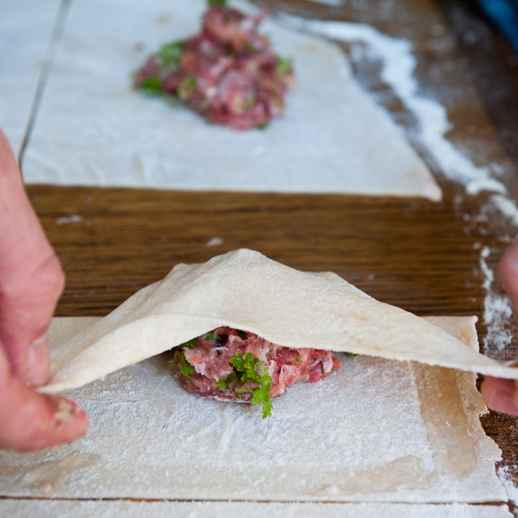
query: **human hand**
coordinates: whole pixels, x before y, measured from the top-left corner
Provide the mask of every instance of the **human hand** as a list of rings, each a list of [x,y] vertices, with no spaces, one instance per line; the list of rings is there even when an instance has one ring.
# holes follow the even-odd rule
[[[518,383],[512,380],[500,379],[489,377],[485,377],[481,387],[482,395],[488,407],[497,411],[508,414],[518,416]],[[498,271],[498,276],[503,288],[512,300],[514,310],[518,312],[518,242],[508,248],[504,254],[499,264]]]
[[[63,398],[38,394],[33,387],[47,383],[49,374],[48,349],[46,339],[46,333],[57,301],[64,287],[64,276],[59,262],[41,227],[25,193],[20,172],[5,135],[0,130],[0,448],[14,449],[20,451],[35,450],[71,441],[85,433],[87,425],[87,415],[74,403]]]

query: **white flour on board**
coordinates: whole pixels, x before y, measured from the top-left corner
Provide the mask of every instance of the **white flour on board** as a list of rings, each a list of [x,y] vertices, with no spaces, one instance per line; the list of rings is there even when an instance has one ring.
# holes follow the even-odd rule
[[[207,247],[214,247],[223,245],[224,241],[224,239],[216,236],[209,239],[206,244]]]
[[[282,15],[278,18],[290,27],[336,40],[348,42],[359,41],[368,45],[369,51],[383,62],[381,78],[404,103],[407,108],[415,115],[419,123],[418,129],[420,140],[431,154],[443,173],[450,178],[464,183],[469,194],[474,194],[484,191],[506,192],[506,187],[499,181],[491,177],[491,167],[477,167],[451,143],[444,137],[451,128],[446,109],[435,100],[421,95],[415,73],[417,62],[413,52],[413,46],[409,41],[387,36],[369,25],[356,23],[332,21],[305,20],[292,16]]]
[[[60,217],[56,219],[56,223],[59,225],[72,224],[76,223],[80,223],[84,220],[83,219],[80,215],[76,214],[71,214],[69,215]]]
[[[487,334],[484,340],[484,349],[487,353],[504,351],[512,342],[512,334],[509,326],[512,313],[510,298],[495,291],[495,276],[487,261],[491,254],[491,250],[488,246],[481,248],[480,261],[480,268],[484,278],[483,282],[483,286],[485,293],[485,299],[483,319],[487,329]]]
[[[497,207],[500,212],[504,215],[513,226],[518,227],[518,212],[517,207],[514,201],[504,195],[493,195],[491,201],[493,206]]]
[[[509,466],[502,465],[497,467],[497,475],[501,481],[510,501],[517,502],[518,500],[518,488],[515,487],[513,481],[513,475]],[[514,515],[516,518],[516,509]]]

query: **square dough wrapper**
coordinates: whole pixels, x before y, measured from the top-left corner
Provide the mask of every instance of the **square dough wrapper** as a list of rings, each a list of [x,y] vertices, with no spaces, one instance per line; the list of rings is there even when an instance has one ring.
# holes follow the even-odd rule
[[[374,195],[418,196],[436,200],[441,199],[441,192],[428,169],[406,141],[403,133],[355,82],[343,54],[331,43],[285,29],[268,20],[262,29],[271,36],[275,47],[281,54],[295,58],[297,84],[288,96],[286,113],[263,131],[238,132],[209,124],[180,105],[173,106],[161,99],[150,99],[132,89],[130,74],[140,66],[148,53],[157,49],[161,43],[189,35],[197,31],[206,0],[162,0],[128,3],[123,0],[90,0],[72,2],[64,33],[57,52],[25,161],[25,174],[27,182],[74,185],[126,186],[155,188],[254,191],[356,193]]]
[[[74,444],[44,453],[25,455],[0,453],[0,495],[76,498],[136,498],[337,501],[450,502],[506,501],[506,492],[495,474],[495,462],[500,459],[500,451],[481,429],[479,416],[485,409],[476,390],[474,375],[440,368],[368,357],[346,358],[342,369],[319,384],[298,384],[274,402],[273,418],[261,420],[257,412],[249,407],[203,399],[182,391],[167,368],[167,357],[157,357],[118,372],[69,394],[89,412],[92,424],[88,437]],[[472,318],[432,318],[432,322],[476,347],[476,335]],[[55,345],[82,328],[90,326],[96,319],[57,319],[52,326],[51,344]]]

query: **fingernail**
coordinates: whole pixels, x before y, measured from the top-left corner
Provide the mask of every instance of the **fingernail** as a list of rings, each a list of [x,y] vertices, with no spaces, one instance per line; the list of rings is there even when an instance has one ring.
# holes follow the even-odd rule
[[[55,420],[59,425],[65,423],[70,420],[73,416],[73,407],[71,403],[61,398],[58,402],[57,409],[54,415]]]
[[[56,427],[60,427],[75,418],[81,415],[83,412],[74,402],[61,398],[57,402],[56,410],[54,416]]]
[[[23,372],[24,381],[31,386],[39,386],[45,384],[49,378],[49,369],[48,352],[47,337],[44,335],[36,340],[27,348]]]

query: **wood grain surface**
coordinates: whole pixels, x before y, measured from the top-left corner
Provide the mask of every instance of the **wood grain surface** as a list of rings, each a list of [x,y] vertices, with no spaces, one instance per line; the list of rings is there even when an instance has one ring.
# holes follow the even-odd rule
[[[277,195],[203,192],[199,193],[120,189],[29,187],[30,196],[49,236],[62,259],[67,275],[67,287],[58,309],[58,316],[104,315],[139,288],[160,278],[178,262],[197,262],[238,247],[251,247],[298,268],[310,270],[333,270],[377,298],[420,314],[482,314],[484,293],[480,268],[480,248],[488,245],[493,252],[489,260],[493,265],[514,235],[514,228],[500,215],[486,208],[487,195],[467,196],[462,188],[444,178],[431,158],[415,139],[415,122],[379,77],[379,64],[362,62],[354,64],[356,76],[405,128],[410,139],[438,177],[446,197],[441,205],[419,200],[326,195]],[[340,8],[318,5],[302,0],[277,0],[267,4],[308,16],[366,22],[393,36],[408,38],[415,45],[421,89],[446,105],[453,128],[448,137],[478,164],[498,164],[511,191],[518,193],[517,96],[512,89],[518,82],[518,68],[508,46],[492,29],[459,6],[458,2],[423,0],[348,2]],[[515,419],[491,413],[482,420],[486,429],[504,451],[504,461],[518,482],[518,426]],[[82,221],[64,224],[60,218],[78,214]],[[222,245],[206,246],[213,237],[224,239]],[[482,338],[486,332],[482,322],[479,328]]]

